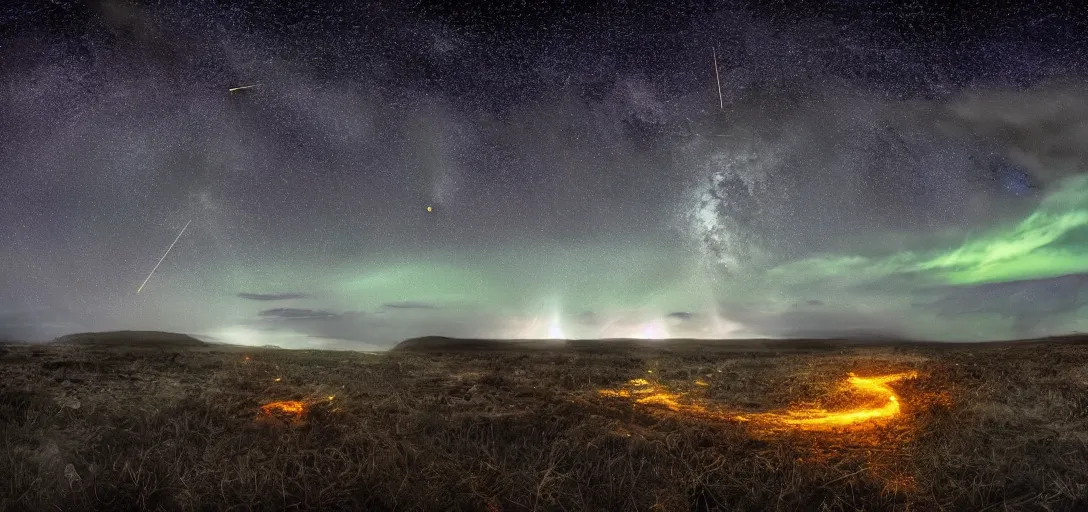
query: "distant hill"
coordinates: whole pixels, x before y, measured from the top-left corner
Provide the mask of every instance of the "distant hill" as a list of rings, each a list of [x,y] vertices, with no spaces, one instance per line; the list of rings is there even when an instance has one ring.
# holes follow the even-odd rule
[[[573,339],[569,340],[555,339],[478,339],[454,338],[439,336],[427,336],[404,340],[392,348],[392,351],[415,352],[472,351],[495,350],[520,350],[565,349],[592,352],[601,351],[648,350],[666,350],[704,348],[728,348],[752,350],[766,349],[771,346],[782,348],[802,345],[808,348],[827,345],[823,340],[802,341],[798,340],[724,340],[678,339],[654,340],[621,338],[613,339]]]
[[[440,352],[459,351],[563,349],[585,352],[619,352],[633,350],[663,350],[724,349],[740,351],[791,350],[806,350],[839,348],[853,344],[863,344],[846,340],[802,339],[735,339],[727,340],[683,339],[679,338],[660,340],[620,338],[612,339],[530,340],[468,339],[436,336],[406,339],[393,347],[392,351],[411,352]]]
[[[454,338],[439,336],[424,336],[426,337],[413,338],[402,341],[390,350],[395,351],[421,352],[436,351],[467,351],[490,350],[527,349],[560,348],[566,345],[564,340],[511,340]]]
[[[205,347],[205,343],[191,336],[183,334],[157,331],[113,331],[111,332],[95,332],[70,334],[56,338],[54,342],[64,344],[92,346],[156,347],[163,348],[182,348]]]
[[[742,352],[819,351],[831,351],[857,347],[885,346],[890,347],[923,347],[966,348],[986,346],[1006,346],[1048,344],[1088,344],[1088,335],[1082,334],[1042,338],[999,341],[955,342],[941,342],[899,339],[894,337],[880,336],[840,338],[728,339],[719,340],[707,339],[670,339],[660,340],[624,339],[529,340],[469,339],[431,336],[407,339],[393,347],[391,351],[410,352],[446,352],[514,350],[564,349],[582,352],[620,352],[630,350],[682,351],[704,350]]]

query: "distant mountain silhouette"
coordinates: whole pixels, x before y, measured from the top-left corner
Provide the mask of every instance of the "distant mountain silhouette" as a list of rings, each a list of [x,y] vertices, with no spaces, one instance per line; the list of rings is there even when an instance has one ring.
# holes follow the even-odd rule
[[[186,347],[205,347],[205,343],[191,336],[183,334],[157,331],[113,331],[111,332],[100,332],[78,333],[62,336],[55,339],[55,343],[89,346],[159,347],[181,348]]]
[[[667,351],[704,349],[760,352],[771,351],[815,351],[838,350],[851,347],[894,346],[939,347],[977,347],[981,345],[1002,346],[1045,344],[1088,344],[1088,334],[1078,333],[1069,335],[1040,338],[1011,340],[982,340],[971,342],[944,342],[904,339],[893,336],[882,336],[878,334],[859,335],[847,337],[820,337],[736,339],[686,339],[678,338],[661,340],[627,339],[521,340],[487,339],[468,339],[437,336],[429,336],[407,339],[393,347],[391,351],[410,352],[438,352],[537,349],[567,349],[584,352],[638,350],[662,350]]]
[[[415,352],[476,351],[485,350],[553,349],[564,348],[579,351],[619,351],[637,349],[665,350],[711,348],[727,348],[739,350],[814,349],[837,347],[852,343],[862,343],[845,340],[806,339],[741,339],[719,340],[675,338],[662,340],[621,338],[607,339],[549,339],[545,340],[523,339],[471,339],[436,336],[427,336],[405,340],[393,347],[392,351]]]
[[[427,336],[407,339],[392,347],[392,351],[463,351],[486,350],[502,350],[514,348],[557,348],[565,345],[565,340],[515,340],[454,338],[439,336]]]

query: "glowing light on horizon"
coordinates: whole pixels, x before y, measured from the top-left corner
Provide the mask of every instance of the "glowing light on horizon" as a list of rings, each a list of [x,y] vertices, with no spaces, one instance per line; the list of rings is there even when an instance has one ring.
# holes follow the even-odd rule
[[[639,339],[658,340],[662,340],[668,338],[669,336],[667,328],[661,320],[656,320],[645,323],[634,337]]]
[[[554,308],[548,327],[547,335],[549,339],[567,339],[566,333],[562,326],[561,320],[562,314],[559,306],[557,304]]]
[[[553,322],[553,323],[549,325],[548,332],[548,337],[551,339],[565,339],[566,337],[562,328],[557,322]]]

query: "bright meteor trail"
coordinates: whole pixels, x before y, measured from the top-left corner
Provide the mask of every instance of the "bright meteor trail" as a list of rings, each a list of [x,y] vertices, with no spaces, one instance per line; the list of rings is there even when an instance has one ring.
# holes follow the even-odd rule
[[[143,288],[154,273],[173,247],[183,234],[186,229],[191,222],[191,218],[182,229],[179,233],[175,239],[170,245],[163,255],[137,290],[137,295],[141,292]]]
[[[251,89],[249,88],[254,88],[260,86],[260,84],[252,84],[254,85],[241,86],[228,89],[228,92],[233,93],[237,91]]]

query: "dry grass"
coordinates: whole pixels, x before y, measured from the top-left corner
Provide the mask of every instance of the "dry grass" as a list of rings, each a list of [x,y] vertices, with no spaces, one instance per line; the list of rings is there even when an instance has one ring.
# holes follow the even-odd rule
[[[266,350],[245,353],[207,349],[168,352],[62,346],[6,346],[0,360],[0,486],[0,510],[246,510],[251,509],[476,510],[1088,510],[1088,345],[1055,344],[993,347],[825,347],[820,350],[733,350],[619,351],[581,350],[363,354]],[[642,377],[701,404],[738,411],[767,411],[799,403],[835,407],[836,388],[848,371],[863,374],[917,370],[920,378],[892,384],[904,404],[903,416],[891,424],[861,432],[756,432],[743,423],[640,404],[598,393]],[[309,407],[302,417],[262,414],[261,405],[275,401],[301,401]]]

